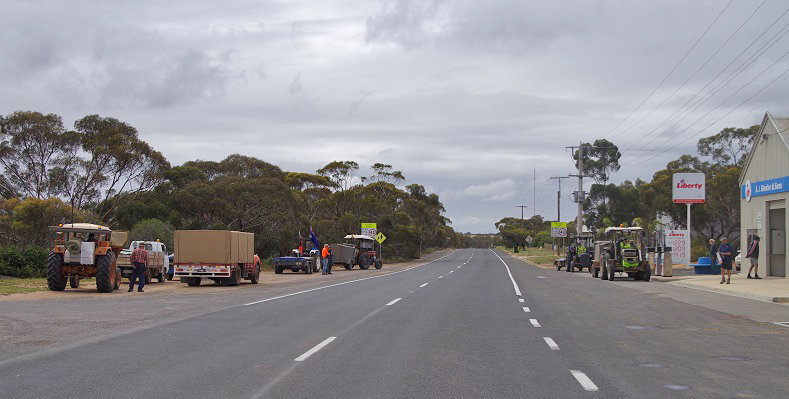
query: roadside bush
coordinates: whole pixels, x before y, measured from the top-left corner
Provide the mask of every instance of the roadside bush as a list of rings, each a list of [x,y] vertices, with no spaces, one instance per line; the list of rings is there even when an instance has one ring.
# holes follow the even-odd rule
[[[46,263],[48,255],[48,250],[44,248],[36,246],[29,246],[22,250],[20,250],[13,246],[0,247],[0,275],[22,278],[45,277],[46,273]]]

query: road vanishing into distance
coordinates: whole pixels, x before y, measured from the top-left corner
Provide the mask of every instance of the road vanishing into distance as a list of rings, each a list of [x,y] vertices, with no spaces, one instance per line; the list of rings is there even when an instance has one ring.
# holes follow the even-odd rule
[[[198,314],[0,360],[0,397],[7,398],[396,398],[770,398],[789,397],[789,327],[740,318],[727,313],[671,299],[672,293],[654,289],[663,283],[626,280],[611,282],[592,279],[588,273],[565,273],[530,266],[502,252],[485,249],[461,249],[396,272],[367,275],[361,271],[311,288],[271,294],[264,290],[242,290],[221,297],[228,305]],[[729,297],[720,301],[721,306],[782,306]]]

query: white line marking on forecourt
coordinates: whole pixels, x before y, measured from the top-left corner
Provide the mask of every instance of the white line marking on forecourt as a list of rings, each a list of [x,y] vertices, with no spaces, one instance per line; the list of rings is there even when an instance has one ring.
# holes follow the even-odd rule
[[[262,300],[252,302],[244,304],[243,306],[248,306],[252,305],[276,300],[288,297],[306,293],[324,289],[343,285],[366,280],[388,276],[400,273],[424,266],[442,259],[458,251],[458,249],[442,257],[429,262],[411,267],[398,271],[385,274],[362,278],[354,280],[333,284],[314,288],[302,291],[287,294]]]
[[[421,285],[420,284],[419,288],[422,288],[426,286],[427,285],[429,284],[427,283],[425,283]]]
[[[529,307],[523,307],[524,312],[529,313],[530,311]]]
[[[519,298],[519,302],[522,303],[526,302],[525,301],[525,299],[521,298]]]
[[[576,370],[570,370],[571,373],[582,386],[586,391],[598,391],[599,389],[586,375],[586,374],[580,371]]]
[[[522,296],[521,292],[517,284],[514,279],[512,274],[508,266],[503,260],[496,252],[491,249],[491,253],[492,251],[500,260],[505,266],[510,279],[511,279],[514,288],[517,296]]]
[[[396,303],[402,299],[403,298],[397,298],[395,299],[390,302],[386,304],[386,306],[390,306]]]
[[[540,323],[535,319],[529,319],[530,323],[535,327],[541,327]]]
[[[329,337],[311,349],[295,359],[293,360],[299,362],[303,361],[327,345],[331,342],[337,338],[335,337]]]
[[[553,339],[549,337],[543,337],[547,345],[553,350],[560,350],[560,349]]]

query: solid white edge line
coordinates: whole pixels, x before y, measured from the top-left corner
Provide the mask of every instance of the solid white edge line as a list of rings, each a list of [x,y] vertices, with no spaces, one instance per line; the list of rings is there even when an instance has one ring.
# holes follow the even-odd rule
[[[419,288],[422,288],[426,286],[427,285],[429,284],[427,283],[425,283],[421,285],[420,284]]]
[[[403,298],[397,298],[395,299],[390,302],[386,304],[386,306],[390,306],[396,303],[402,299]]]
[[[586,374],[578,370],[570,370],[571,373],[582,386],[586,391],[598,391],[599,389],[586,375]]]
[[[335,337],[329,337],[314,347],[295,359],[293,360],[299,362],[303,361],[327,345],[331,342],[337,338]]]
[[[516,295],[518,296],[522,296],[521,292],[516,282],[515,281],[513,276],[507,264],[503,260],[495,251],[491,249],[491,253],[492,251],[500,260],[505,266],[507,272],[515,290]]]
[[[553,350],[560,350],[560,349],[553,339],[549,337],[543,337],[547,345]]]
[[[524,312],[529,313],[530,311],[529,307],[523,307]]]
[[[529,319],[530,323],[535,327],[541,327],[540,323],[535,319]]]
[[[362,278],[354,280],[318,287],[311,289],[283,295],[266,299],[243,304],[243,306],[247,306],[267,302],[292,296],[329,288],[343,285],[366,280],[393,275],[424,266],[442,259],[458,251],[458,249],[442,257],[429,262],[411,267],[398,271],[385,274]]]
[[[525,299],[521,298],[519,298],[519,302],[522,303],[526,302],[525,301]]]

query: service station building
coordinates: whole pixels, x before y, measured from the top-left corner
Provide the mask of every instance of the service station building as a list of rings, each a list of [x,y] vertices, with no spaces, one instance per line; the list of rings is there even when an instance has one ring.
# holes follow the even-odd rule
[[[746,161],[739,180],[741,193],[741,231],[740,246],[742,257],[742,271],[747,272],[751,261],[745,257],[753,236],[758,235],[760,239],[759,271],[761,275],[786,277],[788,264],[786,227],[789,223],[789,214],[786,209],[789,204],[789,117],[775,117],[768,112],[765,116]]]

